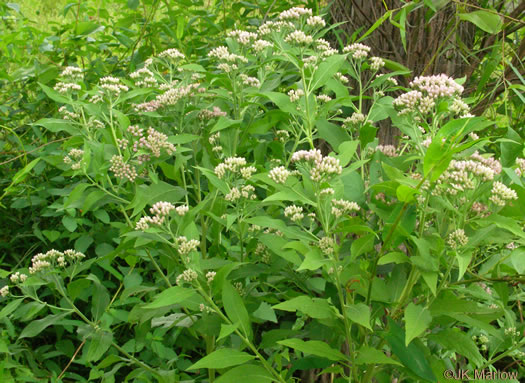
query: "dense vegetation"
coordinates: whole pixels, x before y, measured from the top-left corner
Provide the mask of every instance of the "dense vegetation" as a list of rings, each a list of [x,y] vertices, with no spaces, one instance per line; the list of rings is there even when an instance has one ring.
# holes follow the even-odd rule
[[[0,382],[380,382],[455,382],[470,378],[496,382],[519,382],[525,375],[525,351],[523,307],[525,272],[525,181],[523,45],[523,9],[512,1],[406,1],[370,16],[371,26],[351,30],[329,18],[335,4],[270,1],[254,2],[99,0],[68,3],[42,2],[36,10],[31,2],[0,4],[0,98],[0,215]],[[409,18],[416,14],[431,22],[446,12],[453,14],[450,32],[431,60],[441,59],[452,46],[470,64],[460,79],[443,73],[424,73],[375,53],[371,44],[385,25],[395,26],[403,53],[416,44]],[[454,46],[450,39],[461,24],[469,27],[471,46]],[[395,132],[394,142],[379,142],[383,130]]]

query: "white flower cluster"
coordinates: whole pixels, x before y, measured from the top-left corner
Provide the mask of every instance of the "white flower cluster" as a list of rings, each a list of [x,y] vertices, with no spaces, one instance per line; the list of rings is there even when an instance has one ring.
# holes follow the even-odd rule
[[[168,141],[167,135],[157,131],[151,127],[148,128],[146,137],[143,136],[143,129],[133,126],[133,132],[137,132],[139,136],[139,140],[135,141],[133,145],[133,151],[137,153],[139,149],[145,149],[151,152],[152,155],[158,158],[161,154],[161,150],[164,149],[168,155],[172,155],[176,151],[176,147]],[[132,126],[131,125],[128,129],[129,132]]]
[[[259,88],[261,85],[260,81],[256,78],[254,77],[250,77],[245,74],[241,74],[240,77],[242,81],[243,84],[249,86]]]
[[[187,205],[180,205],[182,206],[177,206],[175,209],[176,213],[180,216],[184,216],[189,210],[189,206]]]
[[[258,33],[260,36],[264,36],[268,35],[272,33],[280,33],[287,30],[294,29],[295,27],[293,23],[288,21],[267,21],[258,28]]]
[[[318,51],[320,51],[322,57],[328,57],[338,53],[337,49],[332,48],[329,42],[324,39],[320,38],[315,41],[315,45]]]
[[[240,188],[236,187],[232,187],[229,192],[230,193],[226,194],[225,199],[230,202],[234,202],[242,198],[252,200],[256,198],[255,192],[255,188],[251,185],[245,185]]]
[[[312,16],[312,10],[308,8],[294,7],[280,13],[278,18],[281,20],[298,20],[303,16]]]
[[[239,44],[243,45],[247,45],[251,43],[256,40],[258,36],[257,33],[239,30],[233,30],[228,33],[228,37],[230,37],[237,41]]]
[[[461,117],[469,117],[470,115],[470,109],[468,105],[461,99],[460,98],[456,98],[452,103],[449,109],[449,110],[455,114],[460,116]]]
[[[317,95],[316,98],[318,100],[326,103],[332,100],[332,98],[330,96],[323,94],[319,95]]]
[[[130,76],[134,81],[135,85],[141,87],[154,87],[158,85],[158,83],[153,73],[146,67],[141,68],[136,71],[131,73]]]
[[[220,46],[218,47],[213,49],[208,53],[208,57],[212,57],[218,59],[218,60],[230,63],[241,62],[245,63],[249,61],[243,56],[231,53],[226,46]]]
[[[185,86],[175,87],[171,87],[162,94],[158,95],[155,100],[160,106],[169,106],[176,105],[182,98],[194,96],[196,93],[203,93],[205,90],[205,88],[201,87],[199,83],[194,83]]]
[[[214,282],[213,281],[216,275],[216,272],[212,271],[208,272],[207,272],[205,276],[206,278],[208,283]]]
[[[344,53],[350,53],[351,57],[357,60],[366,58],[371,50],[372,49],[368,46],[360,43],[355,43],[345,47],[343,50]]]
[[[289,140],[290,136],[289,132],[285,130],[277,130],[276,133],[277,138],[278,138],[281,143],[285,143]]]
[[[281,166],[279,167],[273,168],[269,173],[268,175],[270,179],[279,184],[284,184],[289,176],[291,172],[284,167],[285,166]]]
[[[462,229],[456,229],[456,230],[449,234],[447,242],[451,248],[455,250],[456,249],[463,246],[466,246],[468,242],[468,238],[465,234],[464,230]]]
[[[292,162],[303,161],[313,162],[313,165],[310,169],[310,174],[312,181],[319,182],[331,176],[341,174],[342,168],[338,159],[331,157],[323,157],[319,149],[314,149],[307,151],[303,150],[293,153],[291,160]]]
[[[385,155],[389,157],[394,157],[398,156],[396,147],[392,145],[377,145],[376,150],[381,152]]]
[[[212,151],[217,152],[221,152],[223,148],[222,147],[220,144],[220,132],[217,132],[217,133],[210,135],[209,139],[208,140],[210,144],[211,146],[212,144]]]
[[[502,183],[496,180],[493,185],[491,192],[492,194],[489,200],[495,204],[502,207],[506,205],[506,201],[514,200],[518,199],[517,193]]]
[[[265,40],[259,39],[254,42],[252,46],[255,51],[256,52],[258,53],[269,47],[272,47],[273,45],[272,43]]]
[[[214,171],[218,178],[221,179],[225,176],[227,171],[231,172],[231,173],[240,175],[243,178],[248,179],[256,172],[256,168],[252,166],[246,166],[247,164],[246,159],[242,157],[228,157],[221,163],[215,167]]]
[[[69,111],[66,106],[61,106],[58,110],[59,113],[62,114],[64,119],[67,120],[73,120],[81,118],[79,117],[81,116],[77,113]]]
[[[348,77],[343,75],[343,74],[339,72],[338,71],[335,75],[336,78],[343,83],[345,83],[345,84],[349,82],[349,81]]]
[[[495,174],[500,174],[502,170],[502,166],[499,160],[498,160],[493,157],[484,157],[480,155],[478,151],[477,151],[472,154],[470,158],[481,163],[485,166],[489,167],[494,173]]]
[[[168,58],[174,60],[181,60],[185,58],[184,54],[183,54],[178,50],[174,48],[170,48],[170,49],[165,50],[158,55],[158,57],[163,58]]]
[[[358,125],[362,123],[366,120],[366,116],[363,114],[359,112],[354,112],[352,115],[352,116],[346,118],[343,123],[345,126],[354,125]]]
[[[270,263],[271,257],[271,256],[266,246],[263,244],[259,242],[256,247],[255,251],[255,255],[261,258],[263,263]]]
[[[172,210],[175,210],[175,206],[168,202],[163,201],[159,201],[150,208],[150,213],[154,216],[144,216],[137,222],[136,226],[136,230],[144,231],[150,227],[150,225],[154,225],[159,226],[163,224],[165,220],[169,215]]]
[[[61,94],[66,94],[70,92],[71,91],[78,91],[82,89],[81,86],[75,83],[63,82],[59,82],[54,86],[54,90]]]
[[[100,79],[100,83],[99,88],[103,89],[105,91],[109,94],[115,97],[118,97],[121,93],[122,92],[126,92],[130,89],[128,87],[122,84],[120,79],[111,76],[107,76]]]
[[[330,196],[335,194],[335,190],[332,188],[324,188],[319,191],[320,196]]]
[[[392,103],[400,109],[399,114],[406,114],[418,110],[423,114],[429,113],[436,104],[437,98],[448,97],[457,97],[462,93],[464,88],[458,84],[451,78],[444,74],[429,76],[420,76],[415,78],[409,85],[413,90],[398,97]]]
[[[284,215],[289,218],[293,221],[296,222],[300,221],[304,218],[303,209],[304,208],[295,205],[291,205],[291,206],[286,207],[284,211]]]
[[[5,297],[9,295],[9,287],[6,285],[1,288],[0,289],[0,296]]]
[[[177,249],[180,255],[183,256],[188,255],[191,251],[196,251],[198,246],[200,246],[200,241],[198,240],[193,239],[189,240],[184,236],[179,236],[176,240]]]
[[[334,215],[338,218],[353,211],[357,211],[359,210],[359,206],[357,203],[341,199],[339,200],[334,199],[331,201],[332,207],[331,211],[333,215]]]
[[[68,263],[73,263],[78,261],[84,258],[86,256],[84,254],[71,249],[66,251],[62,252],[52,249],[45,253],[40,253],[32,257],[32,264],[29,268],[29,273],[33,274],[56,265],[60,267],[65,267]]]
[[[370,58],[370,67],[372,70],[377,71],[383,67],[384,67],[385,63],[383,59],[379,57],[375,57],[375,56]]]
[[[312,43],[313,41],[313,37],[309,35],[306,35],[303,31],[297,30],[296,30],[286,36],[284,40],[286,42],[291,42],[295,43],[299,45],[307,45]]]
[[[82,80],[83,78],[82,72],[83,73],[82,69],[74,66],[67,66],[61,73],[61,77],[66,78],[73,80]]]
[[[75,149],[75,148],[70,150],[68,154],[64,158],[64,163],[71,165],[71,169],[76,170],[80,169],[82,165],[82,161],[84,153],[84,151],[80,149]]]
[[[19,283],[17,282],[23,283],[28,277],[26,274],[18,272],[13,273],[15,274],[10,275],[10,281],[13,283]]]
[[[198,278],[198,276],[197,272],[190,268],[188,269],[187,269],[181,274],[176,278],[176,283],[177,285],[181,285],[185,283],[190,283]]]
[[[318,16],[310,16],[307,20],[307,25],[313,27],[321,27],[321,28],[326,26],[326,22],[324,21],[322,17]]]
[[[288,96],[289,96],[291,102],[295,102],[299,100],[303,95],[304,97],[304,92],[302,89],[299,89],[295,90],[291,90],[288,92]]]

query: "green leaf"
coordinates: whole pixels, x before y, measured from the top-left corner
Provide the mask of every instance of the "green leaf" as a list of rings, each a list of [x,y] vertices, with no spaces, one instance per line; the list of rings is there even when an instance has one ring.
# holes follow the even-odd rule
[[[56,241],[60,236],[60,232],[56,231],[44,230],[42,232],[49,241],[52,242]]]
[[[481,29],[486,32],[491,34],[495,34],[501,31],[503,24],[500,16],[496,14],[489,12],[485,10],[478,10],[473,12],[465,13],[459,13],[460,20],[468,21],[474,24]]]
[[[297,109],[297,105],[291,102],[289,96],[285,94],[277,92],[261,92],[260,95],[266,97],[275,104],[278,108],[284,112],[289,113],[293,115],[297,115],[300,114]]]
[[[395,360],[386,356],[382,351],[373,348],[368,346],[364,346],[359,349],[358,354],[356,361],[357,364],[392,364],[402,366],[402,364]]]
[[[386,20],[391,16],[393,11],[389,10],[383,14],[380,18],[376,20],[374,24],[360,37],[356,41],[356,43],[363,41],[365,38],[373,32]]]
[[[234,332],[239,326],[239,323],[233,324],[224,324],[224,322],[221,326],[220,332],[218,337],[217,340],[218,341],[228,336]]]
[[[63,216],[62,221],[62,223],[67,230],[71,232],[74,232],[77,228],[77,223],[76,219],[68,216]]]
[[[303,261],[300,266],[296,269],[297,271],[308,270],[316,270],[331,261],[325,259],[319,248],[313,248],[308,252],[306,253]]]
[[[6,317],[16,310],[20,305],[22,303],[24,299],[20,298],[21,299],[17,299],[13,300],[4,306],[0,312],[0,320]]]
[[[418,190],[412,187],[405,185],[399,185],[396,190],[396,195],[399,201],[404,202],[410,203],[415,202],[415,195],[420,193],[419,192]]]
[[[22,331],[18,339],[25,338],[30,338],[35,336],[41,333],[45,329],[50,326],[55,324],[63,318],[72,313],[70,312],[66,312],[54,315],[50,315],[44,318],[39,320],[35,320],[28,324]]]
[[[335,317],[334,309],[328,302],[327,300],[319,298],[313,298],[303,295],[304,296],[299,296],[273,306],[274,309],[293,312],[300,311],[312,318],[319,319],[326,319]]]
[[[346,60],[346,55],[332,55],[320,64],[314,74],[311,83],[311,91],[315,90],[320,87],[325,85],[328,80],[338,72],[340,68]]]
[[[88,348],[86,359],[89,362],[98,361],[110,347],[113,341],[113,337],[112,333],[104,330],[99,330],[91,337],[91,341]]]
[[[149,309],[153,309],[170,306],[176,304],[180,303],[186,300],[192,298],[196,294],[194,290],[189,289],[177,286],[173,286],[158,294],[154,297],[152,302],[144,306],[144,308]]]
[[[425,177],[430,173],[432,173],[430,179],[432,182],[437,180],[440,176],[447,168],[451,160],[453,155],[452,151],[448,150],[446,143],[441,142],[441,138],[436,136],[428,148],[424,158],[423,168]]]
[[[335,361],[344,360],[348,358],[338,350],[334,349],[324,342],[320,341],[304,341],[300,339],[295,338],[293,339],[289,339],[278,341],[277,343],[297,350],[307,354],[315,355]]]
[[[223,285],[222,293],[222,297],[224,308],[230,320],[234,323],[239,323],[239,327],[244,334],[249,338],[253,336],[249,316],[242,299],[237,291],[231,284],[229,281],[225,281]]]
[[[361,145],[361,150],[364,150],[369,143],[373,142],[376,136],[378,129],[371,124],[368,123],[362,127],[359,132],[359,138]]]
[[[471,338],[470,336],[456,329],[448,328],[436,334],[430,334],[428,338],[438,343],[447,349],[447,351],[451,351],[456,352],[466,357],[478,367],[482,365],[485,361],[479,351],[477,346]]]
[[[39,85],[49,98],[59,103],[65,104],[69,104],[70,100],[53,89],[46,86],[46,85],[39,83]],[[38,122],[34,124],[41,125],[39,122],[44,120],[41,120]],[[59,120],[54,120],[57,121],[61,121]],[[43,119],[46,120],[48,119]]]
[[[338,125],[334,124],[330,122],[325,119],[320,119],[316,122],[316,126],[318,130],[319,137],[323,139],[328,142],[333,149],[339,148],[342,143],[350,140],[350,136],[348,134],[345,129]]]
[[[223,368],[234,366],[248,362],[254,359],[256,357],[246,353],[235,349],[222,348],[215,351],[201,359],[199,361],[187,368],[187,370],[194,370],[202,368],[218,369]]]
[[[438,382],[428,362],[425,358],[424,351],[413,342],[407,346],[405,344],[405,335],[402,328],[397,325],[391,318],[388,318],[390,330],[385,337],[391,348],[393,353],[398,357],[403,364],[405,366],[418,376],[428,381],[437,383]]]
[[[136,193],[134,198],[130,205],[126,207],[126,210],[133,209],[132,217],[136,215],[142,211],[146,205],[155,203],[160,201],[177,202],[185,195],[186,191],[180,187],[171,185],[160,180],[157,184],[143,185],[137,186]]]
[[[268,303],[264,302],[263,301],[257,310],[253,312],[253,316],[259,319],[266,321],[270,321],[276,323],[278,323],[275,313],[273,309]]]
[[[374,246],[375,235],[370,233],[364,235],[357,239],[352,242],[351,249],[351,260],[355,260],[359,255],[367,253],[373,250]]]
[[[405,314],[404,315],[406,331],[405,340],[405,344],[406,346],[415,338],[422,334],[429,326],[432,320],[432,317],[430,313],[426,308],[410,303],[405,310]]]
[[[356,152],[359,144],[359,141],[355,140],[353,141],[347,141],[340,144],[338,148],[338,152],[341,153],[336,157],[339,159],[341,166],[345,167],[352,159]]]
[[[243,121],[239,120],[232,120],[226,117],[222,116],[221,116],[211,130],[210,133],[212,133],[223,130],[227,128],[236,125],[238,125]]]
[[[256,365],[248,364],[236,367],[229,370],[218,378],[215,382],[218,383],[237,383],[241,382],[258,383],[270,383],[274,381],[272,377],[263,367]]]
[[[371,330],[372,330],[370,323],[370,307],[363,303],[359,303],[352,305],[348,305],[345,309],[347,317],[352,321]]]
[[[525,272],[525,248],[523,247],[519,247],[521,248],[514,249],[511,254],[511,262],[513,266],[518,274],[524,274]]]

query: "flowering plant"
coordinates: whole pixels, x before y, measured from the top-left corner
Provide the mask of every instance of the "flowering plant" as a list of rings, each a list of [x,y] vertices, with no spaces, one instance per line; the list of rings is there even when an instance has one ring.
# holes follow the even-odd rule
[[[292,8],[248,31],[231,30],[223,45],[211,49],[205,57],[190,57],[174,47],[146,60],[141,67],[121,78],[106,76],[89,88],[79,67],[66,67],[55,87],[45,90],[57,104],[57,118],[40,120],[34,124],[64,136],[61,151],[43,158],[61,170],[72,186],[52,207],[70,232],[80,231],[86,216],[94,216],[108,227],[94,242],[87,228],[75,241],[73,250],[52,250],[35,256],[27,274],[25,268],[9,271],[10,281],[0,292],[6,301],[0,319],[31,320],[14,343],[20,347],[52,326],[63,329],[55,341],[72,348],[71,337],[79,340],[70,360],[90,367],[89,380],[112,376],[131,381],[233,381],[290,382],[306,378],[308,370],[336,382],[438,381],[447,367],[486,368],[506,357],[515,364],[524,359],[523,323],[519,319],[523,287],[505,282],[522,280],[525,237],[523,230],[525,161],[522,157],[502,160],[488,150],[496,138],[477,135],[494,122],[471,115],[459,82],[445,75],[416,77],[405,90],[395,78],[409,74],[388,70],[389,65],[359,41],[336,50],[324,37],[328,31],[324,19],[306,8]],[[402,132],[399,146],[378,145],[376,125],[388,119]],[[81,381],[75,366],[68,365],[59,375]],[[58,370],[51,361],[45,367],[55,375]],[[26,314],[23,303],[36,308]]]

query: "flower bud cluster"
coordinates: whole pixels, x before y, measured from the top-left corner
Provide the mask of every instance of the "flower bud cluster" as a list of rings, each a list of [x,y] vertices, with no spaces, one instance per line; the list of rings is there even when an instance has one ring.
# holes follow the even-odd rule
[[[68,120],[72,120],[79,119],[80,117],[80,115],[78,113],[72,112],[69,111],[66,106],[61,106],[58,110],[59,113],[63,115],[63,119]]]
[[[323,157],[319,149],[314,149],[307,151],[303,150],[293,153],[291,160],[292,162],[305,161],[314,163],[310,170],[310,175],[313,181],[319,182],[322,180],[331,176],[341,174],[342,168],[338,159],[331,157]]]
[[[385,155],[389,157],[396,157],[398,156],[396,147],[392,145],[377,145],[376,150],[381,152]]]
[[[62,252],[52,249],[45,253],[40,253],[36,255],[32,258],[32,264],[29,268],[29,273],[33,274],[52,267],[54,266],[65,267],[69,263],[74,263],[81,260],[81,259],[86,258],[84,254],[71,249],[66,251]]]
[[[332,98],[330,96],[323,94],[319,95],[317,95],[316,98],[318,100],[326,103],[332,100]]]
[[[228,33],[228,37],[232,38],[240,44],[242,45],[246,45],[250,44],[257,39],[258,36],[257,33],[239,30],[233,30]]]
[[[192,97],[199,93],[205,92],[205,88],[201,87],[199,83],[194,83],[185,86],[175,87],[170,87],[163,93],[157,96],[155,100],[158,104],[163,107],[176,105],[180,100],[186,97]]]
[[[270,254],[266,246],[263,244],[259,242],[256,247],[255,251],[255,255],[259,257],[261,257],[263,263],[269,263],[271,258]]]
[[[243,84],[249,86],[257,88],[259,88],[261,85],[260,81],[256,78],[254,77],[250,77],[245,74],[241,74],[240,77],[242,81]]]
[[[165,221],[166,217],[168,217],[171,211],[176,209],[174,205],[168,202],[163,201],[159,201],[150,208],[150,213],[154,216],[145,216],[140,219],[137,223],[135,228],[138,230],[144,231],[150,227],[150,225],[154,225],[158,226],[162,225]],[[179,215],[183,215],[186,213],[183,211],[189,207],[179,206],[177,212]],[[179,211],[180,209],[184,214],[180,214]]]
[[[181,256],[185,256],[192,252],[192,251],[196,251],[198,246],[200,246],[200,241],[198,240],[193,239],[189,240],[184,236],[179,236],[176,241],[177,249],[179,253]]]
[[[278,17],[281,20],[298,20],[303,16],[312,16],[312,10],[308,8],[294,7],[280,13]]]
[[[269,173],[268,175],[270,179],[279,184],[284,184],[289,176],[290,176],[290,171],[285,168],[284,166],[280,166],[280,167],[273,168]]]
[[[159,58],[167,58],[173,60],[182,60],[186,57],[180,51],[174,48],[170,48],[170,49],[165,50],[158,55]]]
[[[251,185],[245,185],[239,188],[237,187],[231,187],[229,194],[226,194],[225,199],[230,202],[235,202],[242,198],[251,200],[256,199],[255,190],[255,188]]]
[[[265,36],[274,33],[279,33],[295,28],[294,24],[292,22],[288,21],[267,21],[258,28],[258,34],[261,36]]]
[[[355,43],[345,47],[343,50],[344,53],[350,53],[351,57],[357,60],[366,58],[371,50],[372,49],[368,46],[360,43]]]
[[[207,280],[208,284],[212,283],[216,275],[216,272],[214,271],[210,271],[208,272],[207,272],[205,276]]]
[[[99,88],[106,92],[108,94],[117,98],[122,92],[126,92],[130,89],[128,87],[122,84],[120,79],[111,76],[107,76],[100,79],[100,83]]]
[[[136,71],[131,73],[130,76],[134,81],[135,85],[141,87],[155,87],[159,84],[153,73],[146,67],[141,68]]]
[[[374,57],[376,56],[370,58],[370,67],[372,70],[377,71],[384,67],[385,63],[383,59],[379,57]]]
[[[303,95],[304,97],[304,92],[302,89],[299,89],[295,90],[291,90],[288,92],[288,96],[289,96],[291,102],[295,102],[299,100]]]
[[[457,97],[462,93],[464,88],[458,84],[451,78],[444,74],[429,76],[420,76],[415,78],[409,85],[413,90],[400,96],[394,100],[393,104],[399,108],[399,114],[406,114],[418,110],[424,114],[428,113],[435,107],[437,99],[445,97]],[[457,102],[455,108],[461,107]]]
[[[248,61],[246,57],[239,55],[231,53],[226,46],[220,46],[213,49],[208,53],[208,57],[212,58],[216,58],[217,60],[229,63],[239,63],[237,62],[247,63]]]
[[[211,146],[212,144],[212,151],[217,152],[221,152],[223,148],[222,147],[220,144],[220,132],[216,132],[218,133],[212,134],[209,138],[209,142]]]
[[[210,120],[214,118],[225,117],[227,116],[227,113],[222,111],[219,107],[215,106],[211,109],[213,110],[204,109],[199,112],[198,117],[201,121],[203,121]]]
[[[319,27],[321,28],[326,26],[326,22],[324,21],[322,17],[318,16],[311,16],[307,19],[306,23],[308,26],[315,27]]]
[[[137,153],[139,149],[145,149],[151,152],[152,155],[158,158],[161,154],[161,150],[164,149],[168,155],[172,155],[176,151],[176,147],[168,141],[168,136],[149,127],[145,138],[141,131],[139,140],[135,141],[133,145],[133,151]],[[134,126],[134,132],[136,129]]]
[[[265,49],[269,47],[272,47],[273,45],[272,43],[265,40],[259,39],[254,42],[252,46],[255,52],[259,53],[263,51]]]
[[[132,182],[136,179],[138,175],[135,167],[125,162],[124,158],[120,155],[113,155],[110,161],[111,165],[112,166],[108,169],[115,174],[115,177],[122,179],[126,179],[131,182]]]
[[[198,278],[198,276],[197,272],[190,268],[188,269],[187,269],[181,274],[176,278],[176,284],[178,285],[182,285],[185,283],[191,283]]]
[[[357,211],[360,209],[358,204],[357,203],[341,199],[339,200],[334,199],[331,201],[332,207],[331,211],[333,215],[334,215],[338,218],[353,211]]]
[[[303,31],[297,30],[295,30],[286,36],[284,40],[286,42],[290,42],[295,43],[299,45],[308,45],[312,43],[313,41],[313,37],[309,35],[306,35]]]
[[[447,242],[451,248],[455,250],[459,248],[460,247],[466,246],[468,242],[468,238],[465,234],[464,230],[462,229],[456,229],[456,230],[449,234]]]
[[[304,218],[303,209],[304,208],[295,205],[291,205],[291,206],[286,207],[284,211],[284,215],[289,218],[293,221],[296,222],[300,221]]]
[[[324,254],[329,255],[333,254],[335,250],[335,241],[330,237],[324,237],[319,240],[318,245],[321,250]]]
[[[23,283],[28,277],[26,274],[18,272],[13,273],[15,274],[11,274],[9,278],[12,283]]]
[[[454,99],[454,100],[449,108],[450,111],[457,115],[461,117],[466,117],[470,116],[470,109],[468,105],[461,99],[459,98]]]
[[[256,172],[256,168],[252,166],[246,166],[247,164],[246,159],[242,157],[228,157],[220,164],[215,167],[214,171],[218,178],[221,179],[225,176],[227,171],[239,175],[243,178],[247,179],[250,178],[253,173]]]
[[[68,155],[63,158],[65,159],[63,159],[65,163],[71,165],[71,169],[75,170],[79,170],[81,168],[84,151],[80,149],[71,149],[68,154]]]
[[[336,78],[343,83],[345,83],[345,84],[349,82],[349,81],[348,77],[343,75],[343,74],[339,72],[338,71],[335,75]]]
[[[82,69],[74,66],[68,66],[62,71],[60,76],[63,78],[67,78],[67,79],[76,81],[84,79],[83,78],[83,73]]]
[[[507,201],[514,200],[518,199],[517,193],[502,183],[496,180],[493,185],[491,192],[492,194],[489,200],[495,204],[502,207],[505,206]]]
[[[366,120],[366,116],[363,114],[359,112],[354,112],[352,115],[352,116],[346,118],[343,122],[344,125],[348,127],[348,126],[353,125],[358,125],[362,123]]]
[[[79,91],[82,89],[81,86],[75,83],[63,82],[59,82],[54,86],[54,90],[61,94],[66,94],[72,91]]]

